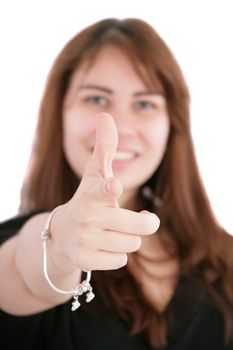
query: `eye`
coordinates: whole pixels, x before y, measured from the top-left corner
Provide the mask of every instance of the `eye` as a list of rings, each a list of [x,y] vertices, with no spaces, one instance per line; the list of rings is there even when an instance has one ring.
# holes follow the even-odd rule
[[[92,95],[94,96],[87,96],[85,99],[86,102],[91,105],[102,106],[106,106],[107,104],[107,98],[106,98],[102,96]]]
[[[156,106],[153,102],[144,100],[140,101],[137,101],[135,104],[136,109],[141,110],[155,109],[156,107]]]

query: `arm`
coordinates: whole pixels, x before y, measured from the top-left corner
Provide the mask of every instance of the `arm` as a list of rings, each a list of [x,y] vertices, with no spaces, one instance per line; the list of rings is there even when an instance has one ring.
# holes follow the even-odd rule
[[[6,312],[18,315],[33,313],[45,310],[65,301],[71,297],[54,292],[48,284],[43,274],[42,261],[42,252],[41,231],[49,214],[38,214],[29,219],[16,236],[6,241],[0,248],[0,288],[1,292],[0,307]],[[81,270],[75,267],[63,256],[56,256],[56,253],[51,254],[50,247],[48,243],[48,271],[50,276],[56,286],[69,290],[79,283],[81,275]],[[61,265],[56,266],[55,261]]]

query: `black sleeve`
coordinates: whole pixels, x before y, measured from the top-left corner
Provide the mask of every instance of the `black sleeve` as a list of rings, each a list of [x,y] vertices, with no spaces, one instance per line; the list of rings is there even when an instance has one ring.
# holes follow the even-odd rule
[[[40,212],[35,212],[25,215],[19,215],[11,218],[4,221],[0,222],[0,245],[6,241],[8,239],[14,236],[21,228],[26,222],[29,219],[33,216],[39,213]]]

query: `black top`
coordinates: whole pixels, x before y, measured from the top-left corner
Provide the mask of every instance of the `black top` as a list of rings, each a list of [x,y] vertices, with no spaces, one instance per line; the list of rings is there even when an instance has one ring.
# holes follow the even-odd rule
[[[0,349],[2,350],[14,348],[27,350],[31,349],[56,350],[130,350],[152,350],[148,343],[144,334],[139,334],[135,336],[130,336],[126,325],[120,320],[106,313],[94,312],[96,303],[95,299],[86,307],[81,307],[75,312],[71,312],[71,301],[55,307],[47,311],[28,316],[14,316],[6,313],[0,310]],[[165,350],[233,350],[233,341],[225,347],[223,338],[224,330],[224,324],[222,316],[209,302],[204,291],[200,291],[192,278],[181,278],[172,300],[168,307],[169,309],[168,315],[171,320],[175,320],[175,325],[170,328],[168,336],[168,344]],[[15,217],[0,224],[0,244],[15,234],[30,216]],[[98,295],[96,295],[96,300],[98,300]],[[16,302],[20,302],[16,297]],[[182,302],[182,308],[179,307]]]

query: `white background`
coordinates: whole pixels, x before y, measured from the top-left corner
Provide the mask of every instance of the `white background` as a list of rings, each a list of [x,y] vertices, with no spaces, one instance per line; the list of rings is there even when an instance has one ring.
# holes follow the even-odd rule
[[[229,0],[195,0],[128,1],[92,0],[79,1],[63,0],[51,1],[1,0],[0,5],[0,221],[16,213],[19,201],[19,193],[29,155],[39,104],[47,74],[56,55],[67,41],[79,30],[97,20],[107,17],[138,17],[144,19],[154,26],[171,48],[181,66],[189,86],[192,98],[191,111],[193,136],[201,173],[214,211],[220,223],[233,234],[232,206],[233,190],[232,182],[233,176],[232,156],[233,144],[233,30],[233,2]]]

